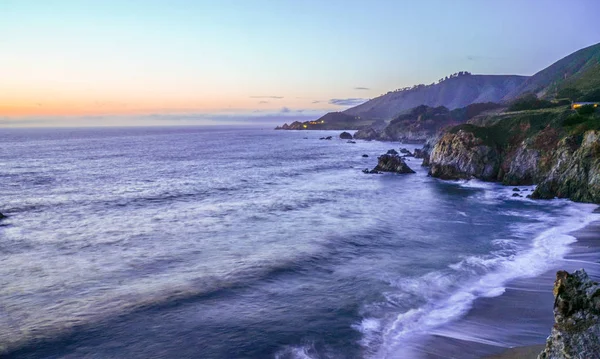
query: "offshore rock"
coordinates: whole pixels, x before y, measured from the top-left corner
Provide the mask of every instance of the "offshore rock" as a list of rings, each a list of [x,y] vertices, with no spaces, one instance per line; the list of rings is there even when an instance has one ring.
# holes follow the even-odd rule
[[[429,159],[430,171],[430,175],[444,179],[464,179],[477,178],[483,180],[492,181],[497,179],[500,165],[500,160],[499,155],[494,147],[486,144],[482,139],[475,137],[473,133],[460,130],[454,134],[450,132],[443,135],[433,148]]]
[[[6,216],[0,212],[0,220],[4,219],[5,217],[6,219]]]
[[[354,137],[354,139],[360,139],[369,141],[377,139],[379,135],[377,131],[370,127],[365,129],[361,129],[355,132]]]
[[[576,271],[572,274],[562,271],[557,272],[553,293],[555,297],[554,310],[555,323],[547,340],[545,349],[539,354],[538,359],[561,359],[568,358],[577,359],[600,358],[600,285],[590,280],[586,272],[582,269]]]
[[[533,198],[544,199],[550,199],[555,197],[564,198],[569,198],[574,201],[600,203],[600,131],[591,130],[584,133],[581,144],[578,148],[570,143],[571,138],[566,138],[561,140],[552,160],[553,165],[550,169],[547,175],[536,188],[532,196]]]
[[[396,154],[385,154],[378,157],[378,162],[377,166],[372,170],[376,171],[387,172],[392,172],[401,174],[416,173],[405,163],[404,159]]]
[[[340,139],[352,140],[353,138],[352,134],[351,134],[348,132],[343,132],[339,135]]]
[[[401,148],[400,150],[400,154],[401,153],[406,157],[414,157],[413,153],[411,153],[408,149],[404,148]]]
[[[391,155],[396,155],[400,154],[394,149],[391,149],[389,150],[388,150],[386,154]]]

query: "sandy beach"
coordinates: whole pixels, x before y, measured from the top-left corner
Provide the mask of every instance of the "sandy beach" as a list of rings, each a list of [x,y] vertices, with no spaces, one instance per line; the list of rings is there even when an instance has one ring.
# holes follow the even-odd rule
[[[577,238],[577,242],[573,243],[571,252],[552,269],[537,277],[520,279],[508,283],[505,293],[497,297],[478,299],[469,313],[461,320],[440,328],[424,342],[417,345],[417,350],[425,354],[426,359],[456,358],[515,359],[535,359],[542,349],[553,324],[553,298],[552,291],[556,271],[562,269],[570,272],[583,267],[592,278],[600,279],[600,222],[595,222],[582,229],[571,234]]]

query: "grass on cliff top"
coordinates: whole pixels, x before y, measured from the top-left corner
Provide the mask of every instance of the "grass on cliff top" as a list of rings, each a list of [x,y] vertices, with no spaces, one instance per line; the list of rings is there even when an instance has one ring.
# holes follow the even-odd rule
[[[460,130],[473,133],[477,137],[483,140],[484,144],[489,146],[506,147],[510,147],[518,145],[525,139],[531,137],[549,127],[554,129],[558,132],[562,132],[562,124],[564,120],[573,111],[563,108],[555,108],[503,113],[497,116],[491,116],[480,127],[472,124],[464,124],[453,127],[449,132],[456,133]]]

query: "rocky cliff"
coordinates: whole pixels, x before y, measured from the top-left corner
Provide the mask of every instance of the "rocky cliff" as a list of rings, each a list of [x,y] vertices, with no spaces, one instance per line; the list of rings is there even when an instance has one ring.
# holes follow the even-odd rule
[[[547,199],[556,197],[569,198],[576,201],[600,203],[600,115],[599,111],[582,117],[575,111],[562,107],[542,110],[511,112],[475,119],[469,123],[453,127],[443,134],[433,147],[429,159],[431,176],[447,179],[457,179],[476,178],[487,181],[498,181],[508,185],[522,185],[539,184],[532,197]]]
[[[554,310],[555,323],[547,340],[545,349],[539,354],[538,359],[563,359],[567,358],[578,359],[600,358],[600,285],[590,279],[585,271],[582,269],[570,274],[564,271],[557,272],[553,293],[555,297]]]

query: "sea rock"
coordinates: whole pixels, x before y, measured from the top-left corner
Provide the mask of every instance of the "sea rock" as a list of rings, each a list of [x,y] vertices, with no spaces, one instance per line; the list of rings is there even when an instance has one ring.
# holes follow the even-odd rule
[[[477,178],[483,180],[492,181],[497,179],[500,165],[500,160],[499,155],[494,147],[485,143],[482,139],[477,137],[471,132],[460,130],[455,133],[449,132],[443,135],[433,148],[430,157],[430,176],[446,179],[464,179]]]
[[[401,148],[400,150],[400,154],[401,153],[406,157],[414,157],[414,156],[409,150],[405,148]]]
[[[391,155],[396,155],[400,154],[394,149],[391,149],[389,150],[388,150],[386,154]]]
[[[356,144],[356,141],[348,140],[347,143]]]
[[[0,212],[0,220],[4,219],[5,217],[6,219],[6,216]]]
[[[365,158],[370,156],[366,155],[368,154],[363,154],[362,157],[366,157]]]
[[[577,359],[600,358],[600,285],[590,279],[584,270],[580,269],[571,274],[565,271],[557,272],[553,293],[555,297],[554,308],[554,315],[555,323],[547,340],[545,349],[539,354],[538,359],[561,359],[570,358]]]
[[[329,136],[325,137],[321,137],[320,140],[331,140],[332,138],[332,136]]]
[[[378,163],[374,170],[384,172],[391,172],[403,174],[411,173],[415,173],[405,162],[403,158],[397,155],[391,154],[388,153],[378,157]]]
[[[513,190],[511,191],[516,192],[520,192],[519,188],[515,188],[517,187],[513,188]]]
[[[369,141],[377,139],[379,135],[377,131],[370,127],[365,129],[360,129],[354,133],[354,139],[360,139]]]
[[[569,198],[574,201],[600,203],[600,131],[592,130],[584,133],[581,143],[578,147],[569,142],[572,140],[568,137],[560,141],[558,148],[554,153],[551,161],[552,166],[545,177],[536,188],[532,195],[533,198],[542,199],[550,199],[555,197],[564,198]]]
[[[377,169],[370,170],[367,168],[362,171],[362,172],[366,174],[381,174],[382,172],[375,170]]]
[[[352,133],[351,135],[349,132],[343,132],[339,135],[340,139],[345,139],[349,140],[353,139]]]

